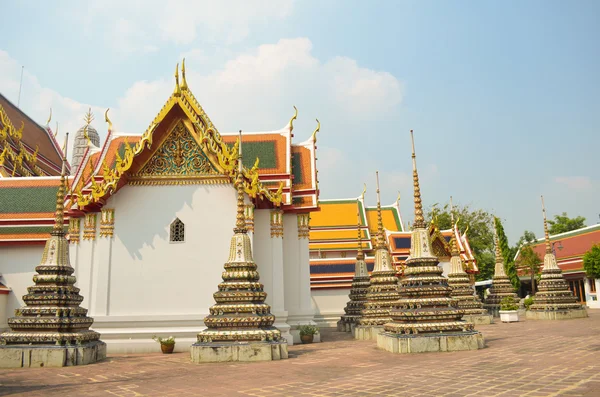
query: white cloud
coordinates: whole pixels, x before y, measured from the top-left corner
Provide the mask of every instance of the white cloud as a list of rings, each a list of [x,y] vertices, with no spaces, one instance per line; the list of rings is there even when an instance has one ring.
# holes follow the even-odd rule
[[[561,176],[563,177],[556,177],[555,182],[566,185],[569,189],[578,190],[587,190],[592,188],[592,182],[590,178],[586,176],[571,176],[567,177]]]

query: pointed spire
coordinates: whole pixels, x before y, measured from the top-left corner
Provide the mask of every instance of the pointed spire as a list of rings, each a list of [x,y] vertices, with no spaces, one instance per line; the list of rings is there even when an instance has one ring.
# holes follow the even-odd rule
[[[421,228],[425,228],[425,221],[424,221],[422,205],[420,189],[416,163],[416,158],[414,142],[413,130],[410,130],[411,135],[412,149],[413,180],[414,188],[414,194],[415,216],[413,224],[413,229]]]
[[[174,76],[175,78],[175,88],[173,94],[175,96],[179,96],[181,95],[181,91],[179,81],[179,64],[177,63]]]
[[[57,192],[56,206],[55,217],[55,221],[52,233],[54,235],[64,235],[64,205],[66,186],[65,187],[66,177],[66,162],[67,154],[68,132],[65,138],[65,148],[63,152],[62,165],[61,175],[59,188]]]
[[[182,91],[186,91],[188,88],[187,81],[186,83],[185,68],[185,58],[183,58],[182,63],[181,74],[182,80],[181,89]]]
[[[234,230],[235,233],[247,233],[244,211],[244,189],[243,185],[242,164],[242,132],[240,129],[238,141],[239,142],[238,159],[238,168],[236,181],[237,195],[237,205],[236,226]]]
[[[357,219],[358,241],[358,245],[357,260],[364,260],[364,253],[362,247],[362,226],[360,212],[360,202],[357,198]]]
[[[542,208],[544,223],[544,230],[545,240],[546,254],[552,253],[552,251],[550,241],[548,228],[547,223],[546,213],[543,195],[541,197],[542,204]]]
[[[453,209],[453,205],[452,196],[450,196],[450,204],[449,202],[450,207],[450,211],[451,221],[453,225],[454,223],[454,218]]]
[[[453,231],[452,236],[450,240],[451,255],[454,256],[456,256],[460,254],[459,250],[458,249],[458,245],[456,239],[456,234],[455,232],[456,228],[456,224],[454,224],[453,227]]]
[[[384,249],[386,248],[384,232],[382,218],[380,194],[379,178],[378,171],[376,171],[376,182],[377,204],[377,244],[376,248],[379,249],[383,248]]]

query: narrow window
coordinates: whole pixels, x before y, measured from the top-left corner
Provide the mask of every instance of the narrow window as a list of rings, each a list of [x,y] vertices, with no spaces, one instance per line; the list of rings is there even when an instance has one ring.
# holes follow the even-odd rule
[[[184,242],[185,240],[185,226],[183,222],[178,218],[177,218],[171,223],[170,228],[170,242]]]
[[[595,279],[591,278],[590,280],[589,278],[590,292],[592,293],[596,293],[596,286]]]

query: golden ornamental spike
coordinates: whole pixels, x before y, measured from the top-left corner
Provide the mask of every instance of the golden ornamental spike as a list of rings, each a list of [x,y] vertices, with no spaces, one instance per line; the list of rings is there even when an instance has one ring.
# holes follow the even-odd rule
[[[65,193],[66,189],[65,185],[66,177],[66,173],[68,137],[68,133],[66,133],[64,144],[64,148],[62,159],[62,165],[59,189],[58,188],[57,194],[55,216],[55,221],[52,233],[54,235],[64,235],[64,209]]]
[[[56,138],[58,134],[58,130],[59,126],[58,122],[56,122],[56,129],[54,133],[54,138]]]
[[[364,202],[365,192],[366,194],[367,187],[366,183],[364,183],[363,192],[362,190],[361,197],[360,195],[362,201]]]
[[[362,247],[362,225],[360,213],[360,203],[358,199],[357,200],[357,223],[358,229],[357,227],[358,233],[358,248],[357,259],[360,260],[364,259],[364,253]]]
[[[233,233],[247,233],[246,223],[245,219],[244,210],[244,198],[243,177],[242,154],[242,130],[239,130],[238,143],[239,141],[237,176],[236,180],[237,196],[237,205],[236,226]]]
[[[543,216],[544,222],[544,226],[545,244],[545,248],[546,254],[548,254],[552,253],[552,251],[550,241],[549,232],[547,224],[547,220],[545,207],[543,195],[541,195],[542,207]]]
[[[185,74],[185,58],[183,58],[182,62],[182,66],[181,71],[182,79],[181,90],[184,91],[188,90],[188,87]]]
[[[108,130],[110,133],[113,129],[113,125],[111,121],[108,116],[108,111],[109,113],[110,108],[106,108],[108,109],[105,112],[105,122],[108,123]]]
[[[452,197],[451,195],[450,198],[450,208],[451,222],[454,223],[453,205]]]
[[[295,105],[293,105],[294,110],[294,114],[290,119],[288,123],[288,124],[290,128],[290,132],[293,131],[294,126],[293,125],[293,121],[297,119],[298,111]]]
[[[413,229],[421,228],[425,228],[425,223],[423,215],[422,203],[419,182],[417,169],[413,130],[410,130],[412,147],[412,153],[413,175],[414,194],[415,218],[413,224]]]
[[[51,123],[52,115],[52,108],[50,108],[50,111],[49,116],[47,120],[46,125],[47,126],[49,127],[50,121]]]
[[[84,122],[85,120],[86,125],[90,125],[93,120],[94,120],[94,116],[92,112],[91,111],[91,107],[89,107],[87,112],[84,117]]]
[[[174,76],[175,78],[175,88],[173,94],[175,96],[179,96],[181,95],[181,91],[179,81],[179,64],[177,63]]]
[[[320,123],[318,119],[316,119],[317,123],[317,126],[313,132],[311,136],[311,140],[312,139],[315,144],[317,140],[317,132],[321,131],[320,130]]]
[[[386,248],[382,218],[381,205],[380,194],[379,175],[377,170],[376,172],[376,183],[377,205],[377,248]]]

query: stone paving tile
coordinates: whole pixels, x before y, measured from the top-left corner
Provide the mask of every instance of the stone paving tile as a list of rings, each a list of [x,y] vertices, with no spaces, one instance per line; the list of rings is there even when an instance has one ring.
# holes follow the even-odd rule
[[[481,351],[400,355],[378,350],[374,342],[353,340],[350,335],[323,329],[322,344],[290,346],[290,359],[278,362],[256,363],[208,364],[199,365],[191,363],[187,353],[172,354],[111,355],[103,362],[83,367],[0,370],[0,396],[82,396],[121,397],[172,396],[176,397],[199,396],[244,396],[265,397],[288,396],[441,396],[449,397],[468,396],[600,396],[600,310],[590,310],[590,318],[564,321],[523,321],[507,324],[500,323],[477,327],[486,337],[486,348]]]

